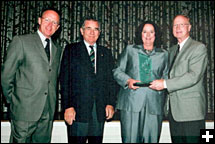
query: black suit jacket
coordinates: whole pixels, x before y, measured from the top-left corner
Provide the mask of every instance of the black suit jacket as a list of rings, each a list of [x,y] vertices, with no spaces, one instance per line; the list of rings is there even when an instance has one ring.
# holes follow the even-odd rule
[[[105,120],[105,109],[106,105],[110,105],[115,106],[116,98],[116,90],[115,88],[116,84],[113,78],[112,70],[114,66],[114,63],[112,58],[111,51],[104,47],[97,45],[97,64],[96,68],[98,72],[95,74],[91,63],[90,58],[85,45],[83,41],[81,42],[67,45],[65,49],[62,61],[61,70],[61,74],[60,79],[61,85],[62,105],[64,110],[71,107],[74,107],[76,111],[76,121],[81,122],[88,122],[91,118],[92,109],[94,100],[96,100],[97,116],[98,120],[101,122]]]

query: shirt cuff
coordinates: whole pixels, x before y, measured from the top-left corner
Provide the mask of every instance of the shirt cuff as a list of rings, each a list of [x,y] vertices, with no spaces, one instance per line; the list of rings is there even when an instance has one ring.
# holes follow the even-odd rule
[[[165,88],[167,88],[166,81],[166,80],[163,81],[164,87]]]

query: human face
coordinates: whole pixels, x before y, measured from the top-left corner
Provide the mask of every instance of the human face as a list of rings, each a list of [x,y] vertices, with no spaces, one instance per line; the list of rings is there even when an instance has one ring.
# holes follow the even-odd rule
[[[59,25],[59,19],[60,19],[58,14],[54,11],[52,10],[48,10],[44,12],[42,16],[43,17],[38,18],[38,22],[40,26],[39,27],[40,32],[47,38],[50,38],[57,30],[60,26]]]
[[[151,24],[145,24],[142,31],[142,38],[144,46],[151,46],[151,48],[154,44],[155,38],[155,30],[153,25]]]
[[[173,35],[177,38],[179,42],[181,42],[186,39],[189,35],[189,34],[191,27],[191,26],[188,19],[186,17],[182,16],[178,16],[174,19],[173,24]]]
[[[99,38],[100,32],[99,27],[99,23],[96,21],[90,20],[86,20],[84,26],[85,27],[80,28],[81,33],[85,41],[91,45],[94,45],[92,44],[96,43],[97,39]]]

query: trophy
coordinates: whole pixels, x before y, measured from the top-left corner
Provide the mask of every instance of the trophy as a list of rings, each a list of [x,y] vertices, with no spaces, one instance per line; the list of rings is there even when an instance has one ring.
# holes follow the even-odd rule
[[[146,55],[139,53],[139,69],[140,81],[142,82],[135,83],[134,86],[144,87],[148,87],[150,85],[150,81],[151,83],[153,79],[152,70],[152,63],[150,57]]]

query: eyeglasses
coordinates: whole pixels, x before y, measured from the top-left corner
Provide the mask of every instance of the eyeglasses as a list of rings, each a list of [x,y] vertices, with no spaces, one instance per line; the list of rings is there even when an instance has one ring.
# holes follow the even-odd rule
[[[50,23],[51,22],[54,26],[58,26],[60,24],[58,22],[50,20],[49,18],[44,18],[42,16],[42,20],[43,18],[44,20],[46,23]]]
[[[90,27],[85,27],[82,29],[89,31],[93,30],[95,32],[100,32],[100,29],[98,28],[94,28],[94,29]]]
[[[173,27],[178,27],[178,26],[182,28],[186,25],[190,25],[188,24],[174,24]]]

